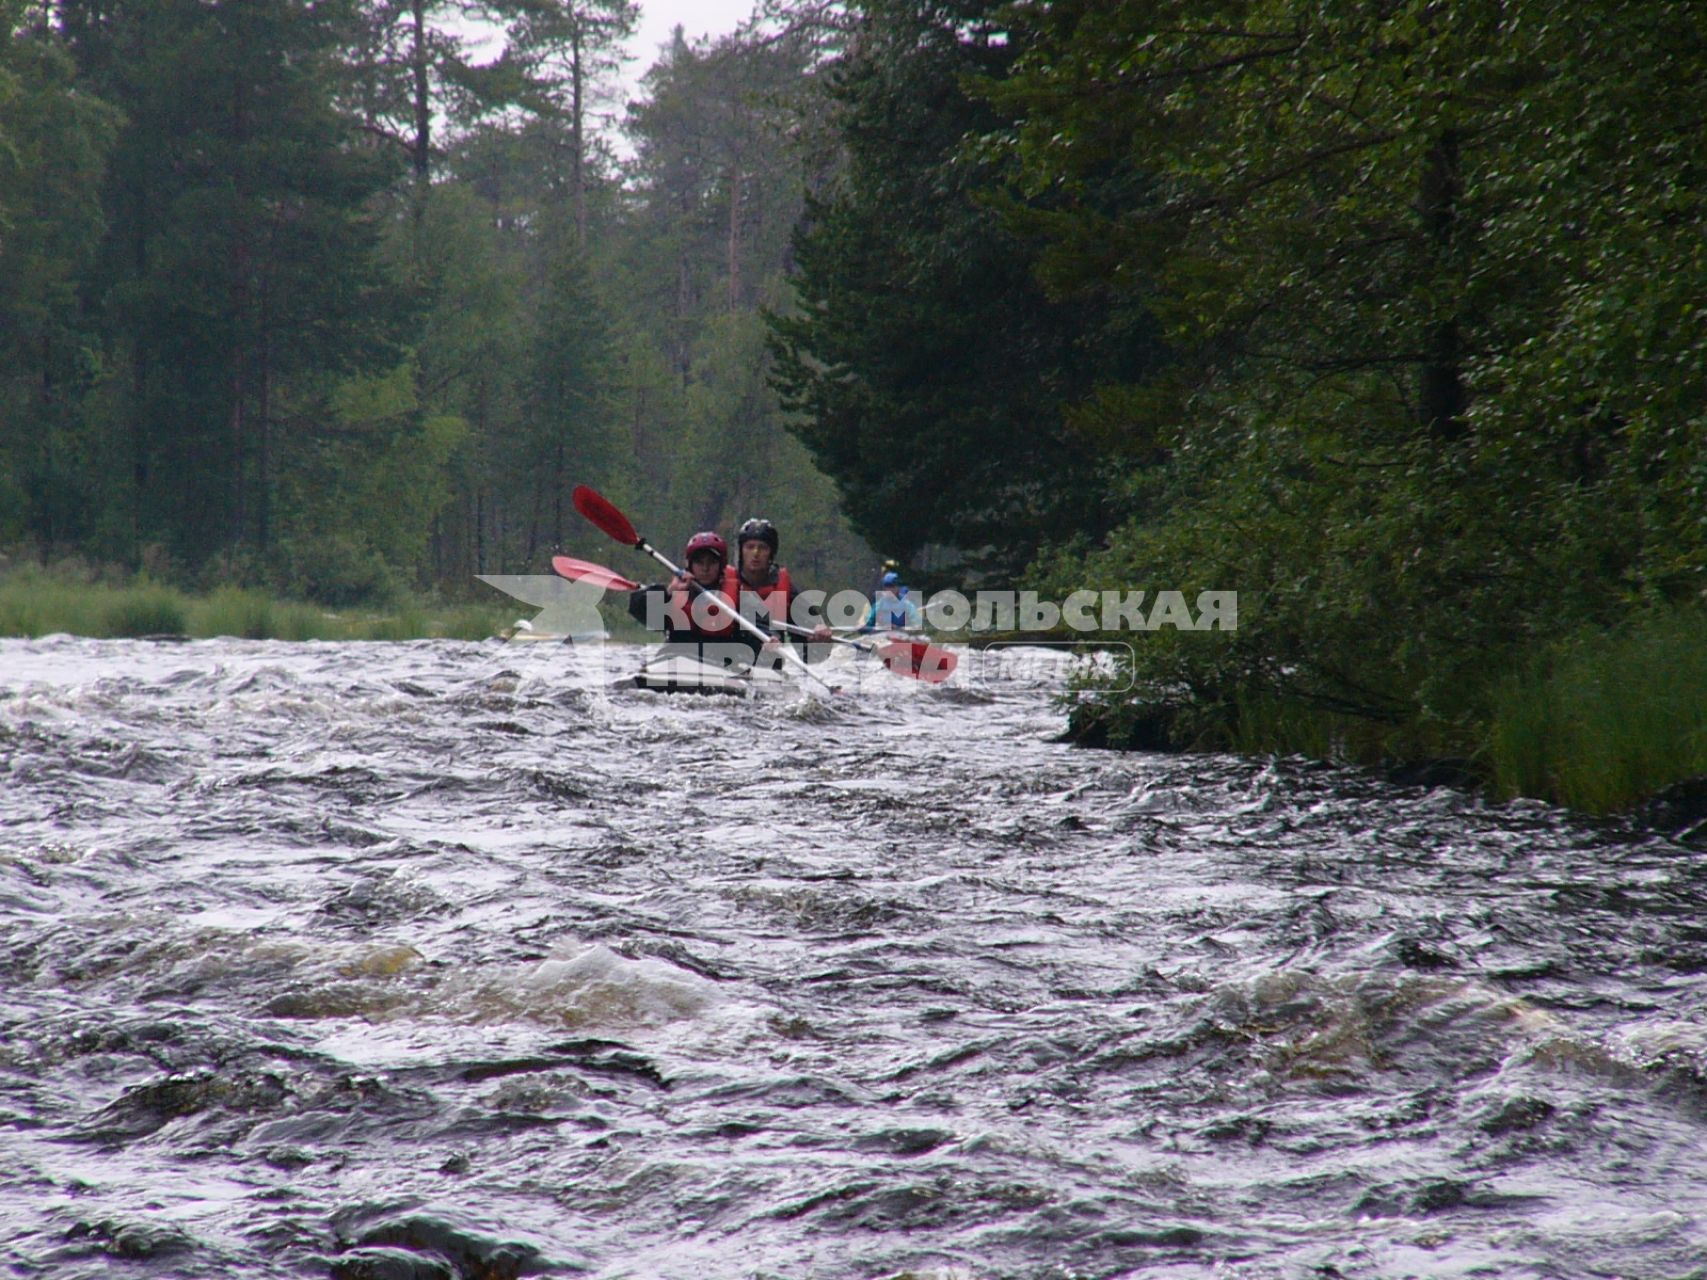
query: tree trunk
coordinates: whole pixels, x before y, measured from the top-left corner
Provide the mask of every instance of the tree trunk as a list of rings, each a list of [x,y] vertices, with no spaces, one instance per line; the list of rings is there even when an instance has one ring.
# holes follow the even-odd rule
[[[257,383],[255,506],[255,548],[263,555],[268,551],[270,543],[270,482],[271,460],[270,455],[271,433],[270,428],[271,348],[267,294],[264,290],[261,308],[260,364]]]
[[[132,348],[133,363],[131,392],[133,399],[128,416],[130,421],[131,469],[132,486],[130,519],[132,535],[131,552],[136,555],[141,550],[144,495],[149,483],[147,416],[143,411],[147,392],[147,360],[145,354]]]
[[[414,98],[413,102],[415,131],[411,151],[414,186],[412,216],[418,232],[423,214],[430,176],[431,108],[427,30],[426,0],[412,0],[411,10],[413,33],[411,60]]]
[[[254,256],[244,219],[246,209],[239,213],[228,269],[229,304],[232,327],[231,375],[228,389],[231,444],[230,474],[231,496],[228,537],[233,550],[244,546],[247,534],[246,485],[247,422],[249,314],[251,299],[249,287]],[[239,141],[247,135],[244,87],[239,81],[232,107],[232,132]],[[244,181],[240,170],[235,187],[240,201],[244,195]]]
[[[477,484],[474,493],[474,567],[476,573],[486,573],[485,533],[486,517],[483,487]]]
[[[732,315],[739,309],[740,297],[740,224],[743,189],[741,172],[738,165],[732,164],[729,171],[729,207],[727,237],[728,309]]]
[[[531,565],[534,561],[538,547],[541,510],[541,486],[536,475],[532,488],[532,499],[524,563]]]
[[[558,550],[562,549],[564,537],[564,521],[563,496],[565,485],[566,466],[565,447],[560,438],[555,446],[554,465],[554,476],[552,500],[553,506],[553,547]]]
[[[230,437],[230,509],[227,536],[232,549],[241,547],[245,539],[245,497],[244,490],[245,450],[245,355],[240,346],[234,353],[228,393],[230,400],[228,424]]]
[[[1466,432],[1467,390],[1464,384],[1458,317],[1453,315],[1437,322],[1430,335],[1428,358],[1419,371],[1419,406],[1423,427],[1437,440],[1448,441],[1461,438]],[[1459,168],[1460,144],[1455,131],[1445,129],[1426,157],[1420,196],[1421,219],[1439,274],[1449,274],[1457,221],[1457,208],[1462,190]]]
[[[585,250],[587,242],[587,220],[585,166],[585,76],[583,38],[580,19],[576,15],[571,26],[571,83],[572,193],[572,202],[578,247]]]

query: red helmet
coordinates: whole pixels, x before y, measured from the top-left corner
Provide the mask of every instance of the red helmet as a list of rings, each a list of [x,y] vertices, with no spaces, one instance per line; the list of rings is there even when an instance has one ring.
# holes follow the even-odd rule
[[[727,547],[725,541],[713,531],[702,531],[692,536],[687,542],[684,553],[684,562],[690,562],[697,551],[712,550],[717,554],[721,562],[727,563]]]

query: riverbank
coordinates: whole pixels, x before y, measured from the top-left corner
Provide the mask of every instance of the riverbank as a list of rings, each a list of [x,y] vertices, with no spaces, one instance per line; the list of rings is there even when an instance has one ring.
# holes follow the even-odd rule
[[[143,577],[124,578],[80,567],[46,567],[26,563],[0,575],[0,636],[29,637],[60,633],[102,638],[178,635],[201,639],[222,636],[251,639],[364,641],[439,638],[475,640],[488,638],[516,619],[516,603],[494,596],[493,604],[451,603],[423,598],[402,600],[365,608],[332,609],[318,604],[282,598],[253,587],[224,586],[200,594]]]
[[[1618,631],[1583,630],[1536,648],[1527,658],[1488,669],[1481,688],[1462,696],[1457,714],[1446,720],[1400,689],[1373,691],[1363,707],[1336,706],[1247,682],[1220,688],[1177,678],[1205,670],[1203,664],[1179,662],[1176,637],[1171,656],[1142,651],[1104,689],[1088,688],[1071,714],[1068,738],[1086,746],[1165,751],[1225,750],[1258,755],[1294,755],[1463,786],[1500,798],[1532,797],[1588,814],[1629,813],[1658,804],[1670,811],[1674,797],[1707,777],[1707,619],[1699,609],[1664,609],[1634,616]]]

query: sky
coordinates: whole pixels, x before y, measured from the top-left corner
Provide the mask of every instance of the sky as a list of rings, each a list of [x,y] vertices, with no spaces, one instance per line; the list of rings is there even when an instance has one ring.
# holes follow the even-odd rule
[[[729,34],[752,13],[757,0],[640,0],[640,16],[635,35],[625,46],[631,59],[623,68],[623,100],[637,98],[640,94],[640,81],[659,56],[660,47],[669,42],[674,26],[681,24],[689,42]],[[500,47],[497,37],[476,25],[452,25],[471,42],[472,51],[487,58],[494,56]],[[625,151],[621,137],[612,136],[612,141]],[[623,110],[618,106],[614,113],[617,120],[622,118]],[[602,106],[596,109],[604,113],[610,109]]]
[[[623,68],[622,103],[639,98],[641,94],[641,79],[658,59],[660,47],[669,43],[674,26],[680,23],[689,42],[729,34],[751,14],[757,0],[640,0],[641,12],[635,35],[626,45],[631,60]],[[603,130],[618,157],[624,160],[633,159],[632,147],[619,128]],[[614,118],[619,125],[626,111],[621,104],[614,106]],[[595,109],[603,116],[612,110],[602,104]]]
[[[659,47],[670,40],[672,30],[678,24],[682,25],[689,41],[723,35],[733,31],[753,11],[755,0],[640,0],[641,14],[636,35],[627,45],[633,60],[625,69],[628,97],[638,96],[640,79],[657,59]]]

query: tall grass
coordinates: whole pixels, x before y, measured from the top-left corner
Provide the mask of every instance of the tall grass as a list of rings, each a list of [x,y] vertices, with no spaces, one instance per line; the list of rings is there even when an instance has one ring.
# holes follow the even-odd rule
[[[184,633],[187,603],[180,592],[142,578],[122,586],[57,576],[31,565],[0,579],[0,634],[33,636],[62,632],[106,638]]]
[[[0,580],[0,634],[35,636],[61,631],[89,635],[100,634],[97,597],[87,585],[56,579],[30,565]]]
[[[442,638],[472,641],[484,640],[492,636],[513,620],[513,610],[504,602],[497,605],[466,605],[447,609],[438,617],[436,634]]]
[[[123,584],[99,580],[83,573],[55,572],[28,564],[0,577],[0,636],[36,636],[65,633],[105,638],[175,635],[292,640],[402,640],[422,638],[484,639],[495,634],[515,616],[510,602],[438,607],[416,602],[388,612],[330,611],[311,604],[275,598],[262,591],[227,586],[200,597],[143,578]]]
[[[252,639],[270,638],[274,635],[274,602],[266,593],[229,586],[220,588],[197,603],[191,614],[188,629],[191,634],[204,637],[225,636]]]
[[[1629,808],[1670,784],[1707,773],[1707,617],[1697,609],[1642,614],[1619,632],[1582,636],[1563,643],[1498,688],[1490,734],[1490,758],[1496,787],[1505,794],[1534,796],[1595,813]]]
[[[100,634],[109,637],[134,637],[181,634],[185,632],[188,603],[183,595],[172,588],[142,581],[131,585],[110,589],[110,594],[94,603],[100,612]]]
[[[1321,760],[1350,763],[1368,763],[1381,759],[1381,728],[1363,720],[1311,706],[1299,701],[1259,695],[1247,695],[1237,698],[1228,743],[1235,751],[1247,754],[1301,755]]]

